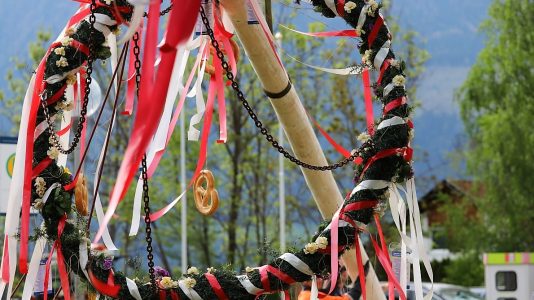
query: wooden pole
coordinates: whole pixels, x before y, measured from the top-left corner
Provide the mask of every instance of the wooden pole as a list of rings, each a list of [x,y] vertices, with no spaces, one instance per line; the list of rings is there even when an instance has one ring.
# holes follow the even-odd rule
[[[248,24],[246,6],[246,0],[220,0],[221,4],[229,15],[247,55],[263,86],[264,90],[272,94],[280,93],[285,95],[278,97],[272,97],[270,100],[284,131],[295,156],[301,160],[314,165],[326,165],[327,161],[307,116],[306,112],[293,86],[285,93],[280,92],[287,90],[289,78],[284,68],[280,65],[268,40],[260,25],[254,24]],[[322,172],[301,168],[307,184],[324,219],[331,219],[334,214],[344,201],[331,172]],[[370,266],[366,279],[367,299],[385,299],[385,295],[381,288],[373,268]],[[353,282],[358,276],[354,249],[345,253],[343,257],[346,267]],[[364,264],[369,260],[368,256],[360,243]]]

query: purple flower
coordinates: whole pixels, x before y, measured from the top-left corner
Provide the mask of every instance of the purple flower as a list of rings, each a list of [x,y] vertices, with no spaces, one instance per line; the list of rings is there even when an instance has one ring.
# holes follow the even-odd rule
[[[156,277],[169,277],[170,275],[170,273],[166,270],[163,268],[159,266],[155,266],[154,269]]]
[[[112,268],[113,264],[113,258],[105,258],[103,264],[103,269],[108,270],[110,270]]]

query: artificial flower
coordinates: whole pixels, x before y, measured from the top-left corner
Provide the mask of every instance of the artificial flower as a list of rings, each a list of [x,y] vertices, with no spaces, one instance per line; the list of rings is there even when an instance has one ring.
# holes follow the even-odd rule
[[[188,278],[190,277],[183,279],[184,284],[189,288],[193,288],[196,284],[196,280],[193,278]]]
[[[248,273],[253,272],[254,268],[247,266],[245,269],[246,273]]]
[[[170,276],[170,273],[165,269],[159,266],[155,266],[154,269],[156,277],[166,277]]]
[[[72,36],[70,35],[74,34],[75,30],[74,27],[72,27],[68,28],[65,32],[66,37],[67,36]]]
[[[60,59],[56,61],[56,66],[61,67],[67,67],[69,65],[67,60],[64,56],[60,57]]]
[[[54,53],[57,55],[64,56],[65,54],[65,48],[63,47],[59,47],[54,49]]]
[[[47,152],[47,154],[50,158],[54,160],[57,159],[60,153],[58,149],[55,147],[51,147]]]
[[[395,59],[391,59],[390,61],[390,65],[398,69],[400,68],[400,61]]]
[[[216,271],[217,270],[213,267],[208,267],[207,269],[207,273],[214,274]]]
[[[41,210],[44,206],[45,203],[41,200],[43,199],[37,198],[39,199],[36,199],[33,205],[34,208],[38,210]]]
[[[315,243],[318,245],[319,249],[326,249],[328,245],[328,239],[325,237],[321,236],[316,239]]]
[[[348,13],[351,13],[352,9],[355,9],[357,6],[354,2],[350,1],[348,2],[346,2],[344,6],[344,10]]]
[[[317,244],[318,243],[307,243],[304,249],[304,253],[307,254],[314,254],[319,248]]]
[[[171,277],[165,276],[164,278],[163,276],[159,282],[160,287],[164,289],[169,289],[177,287],[177,282],[173,281]]]
[[[74,107],[74,102],[69,100],[70,101],[66,101],[64,104],[64,110],[69,111],[71,111]]]
[[[45,182],[44,178],[40,177],[37,177],[35,180],[34,186],[37,188],[41,187],[45,187],[46,186],[46,182]]]
[[[113,0],[105,0],[105,2],[107,5],[111,5],[112,1]]]
[[[106,257],[104,260],[102,265],[104,270],[110,270],[112,268],[113,264],[113,258],[111,257]]]
[[[371,137],[370,136],[367,132],[362,132],[362,133],[358,135],[357,140],[362,142],[363,143],[367,142]]]
[[[368,65],[372,64],[371,63],[371,57],[373,53],[373,51],[371,50],[367,50],[364,53],[363,57],[362,55],[362,61]]]
[[[188,268],[187,270],[187,274],[192,275],[199,275],[199,271],[198,268],[197,268],[193,266],[193,267]]]
[[[77,78],[75,74],[68,74],[66,78],[66,81],[67,85],[73,85],[77,82]]]
[[[406,80],[404,76],[400,75],[396,75],[392,80],[393,84],[396,86],[404,86]]]
[[[68,37],[70,36],[66,36],[62,38],[61,43],[64,46],[69,46],[70,44],[73,40],[73,38]]]
[[[369,7],[367,13],[370,16],[374,17],[376,12],[378,9],[378,3],[374,0],[369,0],[367,3],[367,4]]]

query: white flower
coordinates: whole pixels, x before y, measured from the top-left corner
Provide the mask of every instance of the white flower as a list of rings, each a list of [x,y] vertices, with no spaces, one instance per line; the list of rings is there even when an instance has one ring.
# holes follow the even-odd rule
[[[357,6],[354,2],[350,1],[348,2],[346,2],[344,6],[344,10],[348,13],[351,13],[352,9],[355,9]]]
[[[358,135],[357,140],[362,142],[363,143],[367,142],[371,137],[370,136],[367,132],[362,132],[362,133]]]
[[[51,147],[47,152],[47,154],[50,158],[54,160],[57,159],[60,153],[58,149],[55,147]]]
[[[63,56],[61,57],[60,58],[60,59],[56,61],[56,66],[61,67],[67,67],[69,65],[67,59]]]
[[[46,182],[45,182],[44,178],[40,177],[37,177],[35,180],[34,186],[37,187],[44,187],[46,186]]]
[[[374,0],[369,0],[367,3],[369,6],[367,13],[370,16],[374,17],[376,12],[378,9],[378,3]]]
[[[317,238],[315,243],[317,244],[320,249],[326,249],[328,245],[328,239],[325,237],[320,236],[320,237]]]
[[[390,65],[398,69],[400,68],[400,62],[399,60],[391,59],[390,61]]]
[[[196,280],[192,278],[185,278],[183,281],[185,285],[189,288],[193,288],[196,284]]]
[[[395,86],[404,86],[405,82],[406,81],[404,76],[400,75],[398,75],[394,77],[392,81]]]
[[[64,104],[64,110],[69,111],[71,111],[74,107],[74,102],[72,101],[66,101]]]
[[[188,268],[187,270],[187,274],[191,275],[195,274],[193,275],[199,275],[199,271],[198,268],[197,268],[193,266],[193,267]]]
[[[45,203],[41,200],[43,199],[37,198],[39,199],[36,199],[33,205],[34,208],[38,210],[41,210],[44,206]]]
[[[39,187],[37,188],[36,189],[36,193],[37,193],[39,197],[43,197],[46,191],[47,190],[43,187]]]
[[[307,243],[304,249],[304,253],[307,254],[314,254],[319,248],[317,244],[318,243]]]
[[[178,286],[177,282],[173,281],[171,277],[162,277],[160,281],[159,282],[160,287],[164,289],[169,289],[174,288]]]
[[[68,36],[66,36],[62,38],[61,43],[64,46],[69,46],[70,44],[73,40],[73,39]]]
[[[113,0],[105,0],[105,2],[107,5],[111,5],[111,4]]]
[[[216,271],[217,270],[213,267],[208,267],[207,269],[207,273],[214,274]]]
[[[63,47],[57,47],[59,48],[55,48],[54,51],[55,54],[58,55],[64,56],[65,54],[65,48]]]
[[[74,74],[68,74],[66,78],[66,81],[67,85],[74,85],[77,81],[77,76]]]
[[[411,129],[410,131],[409,129],[409,139],[412,140],[414,139],[415,135],[415,130]]]
[[[252,271],[255,269],[248,266],[245,268],[246,273],[254,272]]]
[[[59,110],[63,110],[65,107],[65,102],[61,101],[58,101],[56,104],[55,108],[59,111]]]
[[[371,63],[371,57],[373,53],[373,51],[371,50],[367,50],[364,53],[363,57],[362,55],[362,61],[367,64],[370,65]]]
[[[66,37],[67,36],[72,36],[70,35],[74,34],[75,30],[74,27],[72,27],[68,28],[65,32]]]

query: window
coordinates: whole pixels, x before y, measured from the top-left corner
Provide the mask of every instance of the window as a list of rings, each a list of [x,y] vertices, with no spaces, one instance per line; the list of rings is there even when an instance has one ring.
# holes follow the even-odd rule
[[[517,288],[517,279],[516,272],[512,271],[500,271],[496,273],[496,289],[499,291],[515,291]],[[507,299],[502,299],[505,300]]]

